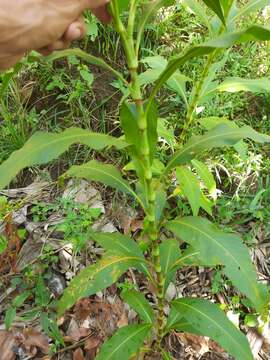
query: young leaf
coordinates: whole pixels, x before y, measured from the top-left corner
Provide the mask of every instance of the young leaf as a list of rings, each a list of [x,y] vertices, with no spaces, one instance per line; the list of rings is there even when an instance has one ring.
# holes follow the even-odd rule
[[[103,344],[98,355],[97,354],[96,360],[129,360],[140,348],[143,344],[144,340],[148,335],[151,329],[152,325],[150,324],[144,324],[140,325],[129,325],[121,328],[107,341]]]
[[[134,310],[137,312],[142,320],[147,323],[153,323],[154,319],[154,313],[152,308],[149,303],[146,299],[143,294],[135,290],[126,290],[121,293],[121,296],[126,303]]]
[[[255,269],[251,261],[247,247],[243,243],[240,237],[231,233],[226,233],[220,230],[208,220],[198,217],[185,217],[178,220],[171,221],[165,226],[182,240],[191,245],[194,250],[199,252],[199,257],[203,263],[209,266],[224,265],[224,272],[234,285],[252,301],[255,307],[259,312],[263,310],[270,300],[270,294],[266,286],[258,283]]]
[[[144,145],[142,142],[142,137],[138,122],[139,116],[136,108],[134,104],[130,104],[126,102],[127,103],[123,103],[120,112],[120,119],[121,125],[124,131],[127,143],[132,145],[135,150],[135,154],[137,158],[140,157],[141,150]],[[157,132],[157,107],[154,101],[149,105],[146,122],[147,120],[147,134],[151,161],[152,161],[156,150],[156,145],[158,137]],[[134,158],[133,160],[135,165]]]
[[[221,5],[221,1],[219,0],[203,0],[203,1],[209,8],[213,10],[223,23],[225,26],[225,20],[222,6]]]
[[[165,285],[164,289],[166,289],[175,273],[176,270],[174,264],[181,258],[181,254],[178,241],[174,239],[171,239],[164,241],[160,244],[159,249],[160,247],[160,257],[161,269],[166,278]]]
[[[5,162],[0,165],[0,188],[3,188],[8,185],[11,180],[23,169],[30,166],[45,164],[59,156],[67,150],[73,143],[78,143],[86,145],[96,150],[101,150],[109,146],[115,146],[118,148],[122,148],[125,143],[121,140],[108,135],[91,132],[87,130],[76,128],[70,128],[58,134],[51,134],[42,132],[38,132],[33,135],[20,150],[14,152]]]
[[[138,116],[136,108],[133,104],[130,104],[126,102],[124,102],[121,107],[120,112],[120,118],[121,126],[124,132],[126,141],[129,144],[134,146],[138,152],[140,151],[141,147],[141,137],[139,128],[138,123]]]
[[[144,261],[144,256],[141,250],[135,241],[131,238],[122,234],[117,232],[118,233],[91,233],[91,237],[101,246],[111,254],[116,255],[132,255],[141,258],[141,263],[136,264],[136,268],[141,271],[145,273],[147,276],[151,277],[148,269]]]
[[[251,360],[253,359],[247,339],[229,320],[219,307],[215,304],[203,299],[189,298],[184,298],[173,301],[172,306],[167,325],[168,329],[174,329],[178,331],[182,331],[194,333],[198,335],[210,337],[217,342],[230,354],[238,360]]]
[[[199,211],[200,205],[199,200],[201,192],[200,187],[200,186],[197,179],[193,173],[188,169],[184,167],[180,167],[176,169],[176,174],[181,190],[183,193],[187,198],[192,210],[193,216],[197,216]]]
[[[142,259],[131,255],[116,256],[104,257],[94,265],[91,265],[82,270],[78,275],[74,277],[67,288],[66,288],[62,297],[58,303],[58,314],[61,315],[81,298],[92,295],[106,288],[118,280],[118,279],[128,268],[142,262]]]
[[[216,199],[216,183],[214,178],[212,174],[209,170],[207,166],[205,164],[198,160],[192,160],[192,164],[196,170],[198,174],[203,181],[208,190],[210,195],[215,199]]]
[[[239,128],[233,128],[227,124],[221,124],[201,136],[194,136],[184,145],[182,149],[175,153],[167,165],[164,172],[166,174],[170,170],[177,166],[188,162],[196,156],[196,154],[200,153],[204,150],[209,149],[216,147],[233,146],[238,142],[243,139],[250,139],[259,142],[259,143],[270,142],[270,138],[268,135],[264,135],[257,132],[248,126],[246,126]]]
[[[119,191],[130,194],[140,202],[141,202],[136,193],[132,189],[129,185],[127,181],[123,179],[120,172],[112,165],[102,163],[95,160],[92,160],[87,163],[82,165],[77,166],[73,166],[63,175],[66,176],[80,178],[84,178],[93,181],[97,181],[116,189]]]

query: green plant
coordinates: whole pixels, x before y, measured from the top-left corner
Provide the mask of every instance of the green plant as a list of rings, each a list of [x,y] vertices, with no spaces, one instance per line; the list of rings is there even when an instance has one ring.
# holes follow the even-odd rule
[[[109,286],[131,267],[143,273],[151,284],[156,298],[156,304],[154,310],[139,291],[126,289],[123,293],[123,298],[140,316],[142,322],[121,328],[100,350],[97,359],[128,359],[135,354],[142,359],[147,351],[159,354],[165,359],[171,358],[162,347],[162,340],[171,330],[186,331],[208,336],[219,342],[222,347],[237,359],[244,360],[253,359],[246,337],[235,328],[217,305],[199,298],[183,298],[171,302],[169,318],[165,317],[164,308],[166,304],[165,293],[177,270],[185,265],[222,266],[224,274],[241,293],[246,296],[263,319],[267,321],[270,296],[268,287],[257,282],[255,269],[250,259],[248,251],[239,236],[221,230],[205,218],[198,216],[201,208],[210,215],[212,203],[208,196],[215,197],[215,181],[205,164],[195,159],[204,151],[219,147],[242,145],[246,138],[262,143],[270,143],[270,136],[260,134],[248,126],[239,127],[232,122],[214,119],[198,119],[196,110],[202,102],[219,92],[229,92],[247,91],[257,93],[270,91],[270,81],[266,79],[252,79],[230,78],[221,83],[216,81],[216,75],[226,61],[226,48],[250,41],[265,41],[270,39],[270,28],[254,25],[244,30],[236,31],[237,19],[257,10],[269,2],[263,1],[251,2],[239,9],[234,0],[185,0],[208,29],[211,39],[201,44],[191,47],[181,54],[150,68],[147,74],[139,75],[140,46],[145,26],[161,7],[173,5],[173,0],[136,1],[111,0],[110,7],[115,29],[120,36],[125,53],[129,76],[128,80],[121,74],[103,61],[78,49],[64,51],[51,56],[50,60],[72,55],[112,72],[125,89],[125,99],[121,100],[120,121],[125,140],[76,128],[70,128],[58,134],[36,133],[22,149],[12,154],[9,159],[0,166],[0,186],[5,187],[22,168],[42,164],[54,159],[65,151],[74,143],[81,143],[98,151],[111,146],[128,151],[131,159],[128,169],[134,169],[138,179],[132,187],[116,167],[93,160],[80,166],[72,166],[64,175],[70,177],[85,178],[102,183],[135,198],[145,213],[142,235],[139,244],[131,238],[118,233],[106,234],[92,232],[91,237],[107,251],[97,263],[86,268],[72,280],[58,304],[58,314],[62,314],[80,298],[93,295]],[[169,160],[163,165],[158,158],[159,153],[158,130],[158,103],[155,99],[164,85],[183,98],[186,108],[185,120],[175,141]],[[190,60],[207,56],[199,79],[195,81],[182,76],[179,69]],[[174,197],[180,201],[178,191],[187,198],[193,215],[170,218],[171,211],[167,211]],[[199,124],[208,121],[208,131],[201,130],[201,135],[192,134]],[[171,233],[170,238],[162,241],[160,235],[165,229]],[[190,96],[186,88],[187,82],[194,83]],[[127,22],[122,21],[122,12],[128,9]],[[185,250],[180,250],[179,239],[188,245]],[[153,82],[154,86],[149,95],[145,86]],[[213,18],[209,18],[205,5],[215,14]]]

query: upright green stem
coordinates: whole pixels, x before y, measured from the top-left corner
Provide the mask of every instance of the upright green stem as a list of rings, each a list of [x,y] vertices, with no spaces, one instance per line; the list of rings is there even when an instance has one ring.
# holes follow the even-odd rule
[[[138,116],[138,125],[142,142],[140,153],[141,162],[144,169],[146,202],[147,204],[146,208],[145,231],[151,242],[151,257],[154,265],[156,288],[156,293],[158,304],[158,310],[155,329],[157,338],[156,347],[156,351],[160,346],[163,335],[165,322],[164,311],[164,290],[164,277],[161,270],[159,245],[158,238],[158,228],[155,215],[156,201],[156,194],[151,166],[150,147],[148,137],[148,125],[147,116],[143,104],[143,98],[138,76],[138,55],[135,47],[133,35],[134,35],[134,25],[137,0],[131,0],[129,20],[127,30],[124,27],[119,17],[115,20],[115,26],[123,42],[127,60],[130,76],[130,91],[131,97],[136,107]]]
[[[179,140],[179,145],[182,146],[185,140],[188,131],[194,119],[194,113],[198,104],[201,94],[202,88],[204,84],[204,82],[209,73],[210,68],[215,57],[215,52],[213,52],[213,53],[209,55],[200,79],[196,86],[195,93],[192,101],[188,109],[183,129],[182,130]]]

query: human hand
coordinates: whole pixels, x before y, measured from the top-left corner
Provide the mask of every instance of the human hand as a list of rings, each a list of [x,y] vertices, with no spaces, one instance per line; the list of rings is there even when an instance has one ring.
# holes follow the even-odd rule
[[[79,17],[85,9],[90,9],[102,22],[110,22],[110,17],[106,10],[106,5],[110,0],[11,0],[0,0],[0,30],[1,34],[0,43],[0,69],[4,70],[12,66],[29,50],[36,50],[46,54],[54,50],[59,50],[69,46],[70,42],[83,37],[85,30],[84,21]]]

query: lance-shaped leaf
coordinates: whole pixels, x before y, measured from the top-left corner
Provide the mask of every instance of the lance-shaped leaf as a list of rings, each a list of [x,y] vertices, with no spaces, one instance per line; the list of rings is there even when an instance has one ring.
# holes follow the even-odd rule
[[[135,290],[126,290],[121,293],[121,296],[126,303],[134,310],[137,312],[142,320],[147,323],[153,323],[154,319],[154,313],[152,308],[147,300],[143,294]]]
[[[135,241],[131,238],[118,232],[112,233],[98,233],[91,233],[91,238],[92,238],[109,253],[115,255],[132,255],[141,258],[141,263],[137,263],[136,266],[137,269],[143,272],[151,279],[151,275],[145,263],[145,259],[143,254],[141,250]]]
[[[245,30],[238,32],[228,33],[199,45],[193,47],[188,50],[184,55],[180,55],[173,57],[159,77],[150,95],[148,103],[148,107],[150,107],[151,103],[160,89],[163,85],[172,75],[179,67],[184,65],[187,61],[195,57],[200,57],[204,55],[210,54],[217,49],[227,48],[233,46],[233,45],[250,41],[266,41],[270,39],[270,28],[255,25]]]
[[[205,10],[207,9],[197,0],[184,0],[184,3],[192,10],[195,15],[196,13],[196,17],[200,19],[202,23],[204,23],[207,27],[210,32],[212,31],[208,16]]]
[[[183,193],[187,198],[192,210],[193,216],[197,216],[201,205],[199,200],[200,200],[201,191],[199,183],[196,177],[188,168],[182,167],[178,167],[176,170],[176,174],[178,182],[179,182],[180,188]]]
[[[90,132],[90,131],[77,128],[70,128],[58,134],[53,134],[41,132],[38,132],[33,135],[20,150],[14,152],[5,162],[0,165],[0,188],[3,188],[8,185],[11,180],[23,169],[31,166],[44,164],[56,158],[66,151],[73,144],[78,143],[86,145],[96,150],[101,150],[109,146],[115,146],[121,149],[124,145],[123,141],[108,135]]]
[[[117,168],[112,165],[106,164],[101,163],[95,160],[92,160],[87,163],[82,165],[77,166],[73,166],[63,175],[66,176],[80,178],[84,178],[88,180],[100,182],[122,192],[127,193],[133,196],[141,203],[141,201],[137,195],[130,186],[128,182],[122,178],[121,174]]]
[[[163,70],[167,67],[168,62],[163,56],[157,55],[159,56],[154,56],[148,57],[143,59],[142,62],[147,64],[150,68],[145,71],[139,75],[139,81],[142,86],[144,85],[151,84],[158,79]],[[178,71],[176,71],[168,80],[166,84],[171,90],[175,91],[178,95],[182,97],[188,107],[188,105],[186,90],[186,82],[192,82],[192,79],[185,76]]]
[[[270,5],[270,0],[250,0],[248,3],[241,7],[239,11],[237,12],[233,18],[233,21],[242,16],[246,16],[253,12],[254,12],[263,8]]]
[[[192,160],[192,164],[196,170],[196,171],[200,177],[203,181],[208,190],[210,195],[215,199],[216,199],[216,183],[214,177],[205,164],[200,161],[196,160]]]
[[[224,24],[225,24],[225,20],[222,5],[220,0],[203,0],[203,1],[209,8],[213,10],[223,23]]]
[[[189,141],[182,147],[182,149],[175,153],[167,165],[165,169],[165,174],[170,170],[177,166],[188,162],[192,159],[203,150],[210,149],[216,147],[233,146],[241,140],[249,138],[250,139],[260,143],[270,142],[270,138],[268,135],[264,135],[257,132],[250,127],[246,126],[239,128],[233,128],[229,124],[222,123],[213,129],[207,132],[201,136],[195,136],[191,137]]]
[[[58,303],[58,314],[61,315],[68,309],[74,305],[81,298],[92,295],[108,287],[118,280],[120,276],[130,268],[138,263],[141,263],[142,259],[131,255],[113,256],[104,257],[95,264],[89,266],[84,269],[76,276],[72,280],[67,288],[66,288],[62,297]]]
[[[120,80],[125,84],[127,84],[126,80],[123,77],[120,73],[110,66],[102,59],[89,54],[84,51],[80,49],[66,49],[68,50],[64,50],[55,52],[47,57],[46,56],[46,60],[51,61],[52,61],[63,58],[63,57],[76,56],[91,64],[102,68],[112,73]]]
[[[177,300],[172,303],[172,307],[167,324],[167,328],[182,331],[194,333],[198,335],[210,337],[221,345],[227,352],[238,360],[252,360],[253,358],[247,339],[229,320],[216,304],[214,304],[209,301],[203,299],[189,298],[185,298]]]
[[[181,254],[179,246],[179,242],[175,239],[169,239],[167,240],[162,242],[159,247],[160,249],[160,257],[161,269],[166,278],[164,289],[164,290],[168,287],[169,283],[173,277],[177,269],[175,269],[174,264],[181,258]]]
[[[165,7],[173,5],[175,2],[175,0],[152,0],[154,1],[149,1],[146,3],[138,24],[137,32],[136,47],[136,54],[137,52],[138,54],[140,45],[144,31],[146,25],[151,18],[161,7]]]
[[[232,93],[244,91],[244,92],[261,93],[270,92],[270,80],[264,78],[260,79],[244,79],[235,77],[233,78],[229,78],[227,79],[222,83],[211,89],[211,91],[207,92],[206,96],[207,96],[213,93],[216,93],[216,91],[223,92],[228,92]]]
[[[96,360],[128,360],[134,355],[135,355],[142,345],[145,339],[150,332],[152,325],[150,324],[135,325],[133,324],[121,328],[107,341],[103,344],[98,355],[97,354]]]
[[[199,257],[203,263],[209,266],[224,265],[224,272],[236,287],[251,300],[258,311],[263,311],[270,299],[270,293],[266,286],[257,282],[256,272],[249,255],[248,249],[243,243],[240,237],[231,233],[226,233],[220,230],[208,220],[198,217],[185,217],[178,220],[171,221],[165,226],[182,240],[190,244],[195,251],[199,251]]]

